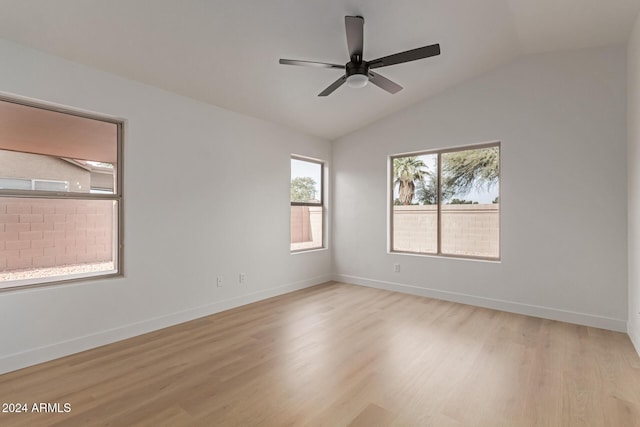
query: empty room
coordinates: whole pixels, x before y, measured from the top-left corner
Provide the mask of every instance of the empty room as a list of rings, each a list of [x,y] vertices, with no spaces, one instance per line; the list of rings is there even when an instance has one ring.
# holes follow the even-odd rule
[[[392,2],[355,0],[210,0],[0,0],[0,426],[640,426],[640,0],[400,0]]]

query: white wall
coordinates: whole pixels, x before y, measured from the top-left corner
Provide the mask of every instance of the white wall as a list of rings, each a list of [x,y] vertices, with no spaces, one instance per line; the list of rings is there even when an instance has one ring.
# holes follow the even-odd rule
[[[274,295],[325,281],[331,278],[331,255],[328,250],[292,255],[289,251],[289,157],[291,153],[331,160],[331,144],[282,127],[198,102],[9,43],[0,40],[0,55],[3,65],[0,74],[0,91],[127,119],[124,149],[125,277],[50,287],[0,293],[0,373]],[[225,276],[225,286],[217,289],[215,279],[219,275]],[[256,221],[251,210],[255,206],[265,215]],[[246,284],[238,285],[238,272],[246,272]]]
[[[640,124],[640,112],[640,15],[636,20],[633,32],[628,43],[628,88],[627,92],[628,108],[627,112],[628,144],[627,162],[628,170],[628,258],[629,274],[628,311],[629,315],[628,326],[628,332],[639,354],[640,354],[640,265],[638,261],[640,254]]]
[[[529,56],[465,83],[334,142],[334,269],[338,280],[390,289],[622,331],[627,328],[627,244],[625,112],[626,53],[623,46]],[[502,262],[496,263],[387,253],[387,156],[392,154],[485,142],[502,141],[501,200],[501,238]],[[393,273],[393,263],[401,263],[401,273]]]

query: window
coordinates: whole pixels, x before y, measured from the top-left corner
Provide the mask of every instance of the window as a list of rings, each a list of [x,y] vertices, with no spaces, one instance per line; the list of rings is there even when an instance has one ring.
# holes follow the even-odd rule
[[[44,180],[38,179],[3,178],[0,178],[0,189],[34,190],[57,191],[68,191],[69,181]]]
[[[89,277],[120,274],[121,246],[122,189],[121,170],[122,123],[118,121],[4,98],[0,98],[0,289],[46,284]]]
[[[322,161],[292,156],[291,161],[291,172],[290,195],[291,208],[290,247],[292,252],[316,249],[324,247],[324,165]]]
[[[394,252],[425,254],[496,260],[500,259],[499,237],[500,211],[499,187],[500,143],[493,143],[475,146],[398,155],[390,157],[391,184],[390,250]]]

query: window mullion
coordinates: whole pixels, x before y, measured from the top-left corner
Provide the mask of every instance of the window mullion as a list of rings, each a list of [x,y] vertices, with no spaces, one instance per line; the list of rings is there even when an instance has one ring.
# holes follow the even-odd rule
[[[441,230],[442,224],[442,213],[441,211],[442,193],[441,187],[442,189],[441,179],[442,175],[441,170],[441,153],[437,153],[437,189],[436,193],[437,197],[436,199],[437,203],[437,254],[442,254],[441,246],[442,234]]]

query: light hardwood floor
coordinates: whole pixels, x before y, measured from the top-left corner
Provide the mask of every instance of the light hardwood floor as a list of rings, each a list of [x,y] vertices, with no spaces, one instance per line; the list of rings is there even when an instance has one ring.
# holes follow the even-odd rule
[[[640,359],[625,334],[340,283],[330,283],[281,296],[1,376],[0,401],[71,403],[71,413],[0,414],[0,426],[30,426],[45,425],[78,426],[108,425],[121,426],[415,426],[640,426]]]

